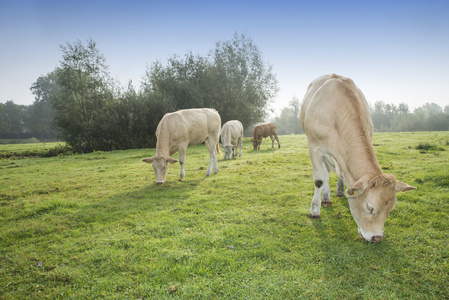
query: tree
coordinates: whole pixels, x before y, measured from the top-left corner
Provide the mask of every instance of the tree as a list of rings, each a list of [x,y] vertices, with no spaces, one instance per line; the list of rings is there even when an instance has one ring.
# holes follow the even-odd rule
[[[64,46],[60,46],[63,53],[63,58],[60,62],[60,67],[56,69],[56,74],[58,90],[51,98],[51,104],[55,111],[54,122],[64,140],[76,151],[83,152],[95,150],[111,150],[112,146],[110,135],[107,129],[107,116],[106,112],[110,103],[113,99],[112,86],[112,81],[108,72],[108,67],[103,56],[96,47],[96,43],[90,38],[85,47],[79,40],[73,44],[68,43]]]
[[[238,35],[237,32],[232,40],[216,43],[216,48],[210,55],[213,61],[211,72],[212,81],[210,85],[212,89],[209,93],[209,97],[213,104],[213,107],[219,111],[223,122],[234,119],[240,120],[245,128],[252,124],[263,121],[266,115],[268,105],[272,99],[276,96],[278,89],[276,76],[272,72],[272,66],[267,64],[263,61],[262,54],[252,40],[244,35]]]
[[[8,131],[8,125],[5,121],[4,108],[5,105],[2,103],[0,103],[0,134],[7,133]]]
[[[275,118],[274,121],[278,129],[278,134],[298,134],[303,132],[301,127],[300,120],[300,102],[297,97],[293,97],[289,104],[289,107],[284,108],[281,112],[280,116]]]
[[[147,68],[143,84],[145,94],[158,99],[158,102],[166,112],[189,108],[207,107],[214,108],[220,113],[223,123],[236,118],[241,121],[245,127],[263,121],[269,101],[275,96],[278,90],[276,77],[272,72],[272,67],[263,62],[261,53],[251,40],[245,36],[236,34],[231,41],[218,42],[214,51],[210,52],[209,57],[195,56],[191,53],[186,54],[184,58],[174,56],[164,65],[160,62],[156,62]]]
[[[7,125],[7,132],[14,134],[20,141],[20,135],[24,130],[24,124],[27,118],[27,113],[26,106],[22,105],[16,105],[13,100],[8,100],[3,106],[3,117],[4,121]]]
[[[54,111],[51,105],[51,98],[55,96],[58,93],[59,89],[57,82],[57,78],[56,71],[52,71],[45,76],[40,76],[30,88],[35,97],[35,100],[31,108],[30,114],[27,126],[34,129],[33,130],[41,139],[48,138],[52,138],[56,135],[52,125],[54,115]]]
[[[194,55],[190,52],[185,55],[184,59],[174,56],[169,59],[165,67],[161,62],[156,62],[147,68],[143,84],[144,92],[152,94],[158,94],[163,97],[163,103],[167,111],[172,111],[189,108],[197,108],[204,107],[208,100],[206,95],[207,85],[207,73],[210,67],[210,63],[206,58]]]

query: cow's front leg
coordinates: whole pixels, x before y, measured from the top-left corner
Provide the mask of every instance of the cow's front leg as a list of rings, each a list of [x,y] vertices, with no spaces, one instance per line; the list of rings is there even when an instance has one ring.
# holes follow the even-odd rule
[[[311,218],[320,218],[320,210],[321,206],[326,207],[330,205],[329,173],[324,163],[323,159],[323,155],[320,149],[316,148],[309,144],[309,154],[311,159],[313,172],[313,181],[315,189],[311,204],[309,216]],[[321,193],[322,194],[322,200],[321,197]]]
[[[270,137],[272,141],[272,148],[274,148],[274,141],[275,141],[274,137],[270,135]]]

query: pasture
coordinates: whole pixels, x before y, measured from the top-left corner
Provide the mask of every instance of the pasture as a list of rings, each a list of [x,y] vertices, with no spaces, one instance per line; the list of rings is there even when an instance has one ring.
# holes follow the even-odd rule
[[[260,151],[253,151],[249,137],[244,139],[242,156],[232,160],[219,159],[219,174],[205,178],[210,156],[204,145],[187,148],[186,179],[179,181],[180,164],[170,165],[166,183],[156,186],[152,166],[141,162],[141,158],[154,155],[155,148],[42,158],[0,159],[0,299],[58,298],[151,299],[171,298],[176,299],[348,299],[447,298],[449,294],[449,167],[449,132],[419,132],[415,133],[374,133],[374,144],[377,157],[384,172],[393,174],[400,180],[417,187],[415,191],[397,194],[398,204],[385,223],[385,239],[379,244],[369,244],[359,236],[346,199],[336,197],[334,187],[331,196],[332,206],[321,209],[321,219],[310,220],[308,216],[313,190],[312,174],[305,135],[279,136],[282,148],[271,149],[271,139],[264,139]],[[331,172],[331,185],[335,187],[337,176]]]

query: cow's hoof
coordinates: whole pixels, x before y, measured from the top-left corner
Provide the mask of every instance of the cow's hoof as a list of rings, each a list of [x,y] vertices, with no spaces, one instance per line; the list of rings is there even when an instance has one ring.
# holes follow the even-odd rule
[[[331,206],[331,201],[322,201],[321,204],[322,207],[327,207]]]
[[[340,197],[344,197],[344,192],[340,191],[337,191],[336,196],[342,198]]]
[[[310,213],[309,216],[310,219],[319,219],[320,217],[320,215],[314,215]]]

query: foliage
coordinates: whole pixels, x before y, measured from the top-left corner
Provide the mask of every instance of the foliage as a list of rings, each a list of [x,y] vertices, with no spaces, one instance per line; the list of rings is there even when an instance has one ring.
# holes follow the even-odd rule
[[[155,62],[147,69],[144,80],[144,89],[146,93],[160,95],[165,111],[174,111],[179,109],[209,107],[214,108],[220,113],[223,123],[235,119],[240,120],[245,127],[263,120],[270,100],[275,96],[278,90],[276,77],[272,73],[272,67],[264,64],[261,53],[251,40],[244,35],[235,34],[233,40],[216,43],[216,49],[210,53],[209,57],[195,56],[189,52],[183,59],[176,56],[171,57],[165,66],[160,62]]]
[[[412,113],[409,112],[408,104],[401,103],[398,107],[393,104],[386,104],[381,101],[377,101],[374,105],[372,116],[374,127],[376,131],[395,131],[399,132],[416,131],[444,131],[449,130],[449,114],[443,112],[443,109],[435,103],[427,103],[421,107],[419,107]]]
[[[252,123],[262,121],[268,103],[277,94],[277,82],[271,67],[263,62],[261,53],[251,40],[245,36],[236,34],[232,41],[218,42],[215,51],[205,57],[188,53],[184,59],[174,56],[168,60],[167,65],[155,61],[146,71],[141,90],[137,91],[130,82],[127,88],[123,89],[111,79],[104,56],[97,49],[95,41],[90,39],[84,44],[79,40],[72,44],[61,45],[62,59],[58,68],[44,76],[40,76],[31,88],[36,100],[23,117],[13,116],[12,109],[24,109],[11,102],[1,106],[2,117],[6,122],[0,123],[9,125],[8,132],[19,134],[32,128],[35,136],[42,139],[54,134],[54,128],[60,137],[76,152],[83,153],[99,150],[111,150],[150,147],[156,144],[155,132],[157,125],[165,113],[187,108],[208,107],[218,109],[224,122],[230,119],[240,119],[247,127]]]
[[[281,112],[280,116],[275,117],[273,121],[276,124],[279,134],[298,134],[303,133],[300,123],[300,101],[297,97],[293,97],[289,104],[289,107],[284,108]]]
[[[35,143],[23,144],[3,145],[0,151],[0,159],[11,159],[9,160],[21,159],[31,157],[51,157],[56,156],[69,155],[73,154],[70,147],[68,147],[65,143],[55,142],[50,143]]]
[[[387,219],[385,227],[386,238],[379,244],[369,244],[359,237],[345,198],[338,198],[332,193],[332,206],[322,210],[321,219],[312,220],[307,217],[313,192],[312,174],[305,136],[280,136],[283,147],[271,149],[271,143],[264,140],[260,151],[253,151],[249,139],[245,138],[242,158],[219,161],[220,173],[205,179],[203,169],[208,163],[208,153],[204,145],[189,148],[185,181],[179,181],[179,163],[169,167],[167,182],[156,186],[152,168],[139,160],[154,153],[155,149],[103,152],[42,159],[0,160],[0,287],[0,299],[63,298],[148,299],[302,299],[306,298],[323,299],[359,298],[364,299],[444,299],[449,293],[448,218],[449,204],[447,200],[449,171],[446,167],[449,151],[420,153],[416,146],[430,141],[447,148],[448,132],[428,133],[374,133],[376,155],[383,170],[416,187],[416,191],[398,194],[397,206]],[[337,177],[332,172],[331,183],[336,185]]]
[[[51,100],[59,91],[59,87],[57,83],[57,76],[56,71],[52,71],[45,76],[40,76],[32,85],[30,89],[35,96],[35,100],[30,109],[30,115],[27,123],[27,127],[33,130],[40,139],[55,137],[56,133],[52,125],[54,115],[54,111],[51,105]]]
[[[5,120],[5,116],[4,109],[5,104],[1,103],[0,104],[0,134],[3,133],[8,132],[9,127]]]
[[[111,136],[108,130],[108,119],[106,113],[113,99],[112,85],[105,59],[99,52],[94,41],[90,39],[85,47],[80,41],[72,44],[68,43],[61,47],[63,57],[60,67],[56,69],[56,78],[59,89],[51,98],[51,104],[55,111],[54,122],[62,138],[77,152],[88,152],[97,149],[112,150]]]
[[[4,130],[13,134],[20,140],[20,134],[22,133],[27,116],[27,109],[25,105],[17,105],[11,100],[2,105],[2,112],[3,126]]]
[[[235,34],[233,39],[229,41],[217,42],[215,50],[211,53],[213,64],[211,70],[211,76],[212,80],[211,85],[213,88],[209,96],[214,102],[214,106],[220,113],[223,123],[236,119],[242,122],[244,128],[263,121],[266,116],[268,103],[276,96],[278,89],[276,76],[272,72],[272,66],[265,64],[261,53],[252,40],[244,35]]]

